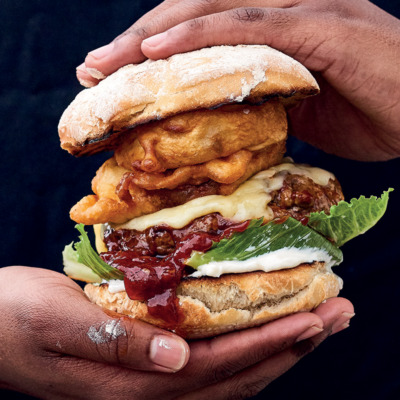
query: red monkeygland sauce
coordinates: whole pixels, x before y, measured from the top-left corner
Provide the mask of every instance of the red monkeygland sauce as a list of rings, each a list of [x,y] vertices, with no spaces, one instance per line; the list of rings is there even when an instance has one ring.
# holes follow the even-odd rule
[[[182,321],[183,317],[176,294],[176,290],[182,278],[185,274],[185,262],[190,256],[193,251],[205,252],[210,249],[213,243],[229,237],[234,233],[243,231],[249,226],[249,221],[237,223],[225,219],[218,214],[212,214],[199,218],[182,229],[174,229],[165,225],[161,225],[149,228],[144,232],[121,230],[109,230],[105,232],[104,238],[107,248],[112,251],[101,253],[102,259],[108,264],[124,272],[124,278],[125,288],[129,298],[146,302],[149,314],[166,322],[169,328],[174,328]],[[128,250],[128,243],[136,245]]]

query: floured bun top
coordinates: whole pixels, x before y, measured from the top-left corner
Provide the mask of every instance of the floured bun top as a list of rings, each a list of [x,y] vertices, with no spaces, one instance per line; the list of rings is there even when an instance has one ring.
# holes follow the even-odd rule
[[[238,102],[261,103],[272,97],[280,97],[285,104],[319,92],[318,84],[306,68],[288,56],[267,46],[254,45],[248,46],[218,46],[181,54],[176,54],[165,60],[149,60],[137,65],[127,65],[108,77],[93,88],[83,90],[63,113],[59,125],[59,133],[62,147],[75,155],[90,154],[112,147],[121,132],[131,129],[138,125],[154,120],[158,120],[180,113],[205,108],[214,108],[224,104]]]

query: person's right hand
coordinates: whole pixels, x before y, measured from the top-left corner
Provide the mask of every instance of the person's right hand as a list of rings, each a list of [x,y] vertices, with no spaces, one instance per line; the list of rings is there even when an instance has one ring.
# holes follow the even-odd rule
[[[188,344],[178,336],[141,322],[104,311],[99,307],[89,302],[79,286],[65,276],[52,271],[26,267],[6,267],[0,269],[0,314],[2,318],[0,326],[0,387],[27,393],[44,399],[150,399],[161,398],[165,400],[179,397],[183,399],[237,399],[256,394],[270,382],[282,374],[330,334],[345,328],[353,313],[353,306],[346,299],[331,299],[311,313],[301,313],[275,321],[260,327],[224,335],[213,339],[195,341],[190,344],[190,361]],[[167,372],[180,371],[173,374]]]
[[[92,86],[124,65],[141,62],[148,58],[155,60],[166,58],[172,55],[215,45],[266,44],[291,56],[313,71],[321,87],[321,95],[306,99],[289,111],[291,134],[328,152],[348,158],[367,161],[386,160],[400,156],[400,79],[398,69],[400,54],[400,21],[377,7],[369,1],[331,0],[165,0],[107,45],[90,52],[77,70],[77,77],[84,86]]]

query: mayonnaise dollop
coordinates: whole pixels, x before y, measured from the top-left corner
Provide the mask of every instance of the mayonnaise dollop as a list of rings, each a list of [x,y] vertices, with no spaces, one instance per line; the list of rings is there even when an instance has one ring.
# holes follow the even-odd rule
[[[285,269],[293,268],[303,263],[311,263],[315,261],[325,262],[328,268],[332,266],[332,259],[326,251],[316,248],[305,248],[301,249],[293,248],[283,248],[281,249],[242,261],[234,260],[228,260],[216,262],[212,262],[199,266],[196,272],[191,275],[193,277],[200,277],[204,276],[219,277],[224,274],[233,273],[242,273],[256,271],[270,272]]]
[[[124,282],[123,280],[112,280],[108,281],[104,281],[101,283],[108,283],[108,289],[110,293],[116,293],[120,292],[125,291],[125,287]]]
[[[212,262],[199,266],[197,270],[190,277],[200,278],[204,276],[219,277],[224,274],[235,273],[241,273],[257,271],[270,272],[285,269],[293,268],[303,263],[311,263],[315,261],[324,262],[328,271],[333,264],[332,259],[326,251],[316,248],[305,248],[301,249],[293,248],[283,248],[281,249],[242,261],[236,260],[229,260],[217,262]],[[116,293],[125,291],[124,280],[109,280],[102,283],[108,283],[108,289],[110,293]]]

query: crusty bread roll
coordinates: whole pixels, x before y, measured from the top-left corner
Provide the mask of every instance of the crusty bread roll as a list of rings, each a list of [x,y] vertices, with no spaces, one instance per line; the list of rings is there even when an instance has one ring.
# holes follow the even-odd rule
[[[184,321],[173,330],[183,337],[192,339],[213,336],[235,330],[256,326],[281,317],[297,312],[312,310],[327,298],[337,296],[342,286],[342,280],[328,269],[323,262],[315,262],[311,264],[303,264],[295,268],[265,273],[258,271],[248,273],[223,275],[219,278],[204,277],[200,278],[187,278],[183,280],[177,290],[178,297],[184,317]],[[89,283],[85,288],[85,292],[91,301],[106,309],[154,324],[163,328],[169,328],[165,321],[150,316],[145,303],[130,299],[125,292],[110,293],[106,284],[98,286]]]
[[[90,154],[108,148],[115,142],[120,132],[150,121],[162,119],[178,113],[204,108],[213,108],[225,104],[239,102],[260,103],[274,97],[280,97],[286,104],[306,96],[316,94],[319,90],[317,83],[307,69],[291,58],[267,46],[218,46],[182,54],[176,54],[166,60],[148,61],[141,64],[125,66],[94,87],[81,92],[62,115],[59,125],[59,131],[62,147],[75,155]]]
[[[87,196],[73,208],[71,215],[74,220],[87,224],[104,223],[118,223],[184,203],[202,196],[212,202],[214,197],[231,194],[238,186],[257,172],[281,162],[287,132],[286,107],[301,98],[318,93],[318,85],[307,69],[291,58],[267,46],[241,46],[214,47],[172,56],[165,60],[147,61],[139,65],[125,66],[92,88],[82,91],[65,111],[59,123],[60,145],[74,155],[90,154],[106,149],[116,150],[116,154],[101,167],[93,181],[94,195]],[[258,325],[300,311],[310,311],[326,299],[338,295],[342,282],[322,261],[314,263],[267,273],[258,271],[223,275],[218,278],[206,277],[186,277],[179,284],[176,294],[180,305],[178,314],[169,319],[167,308],[158,313],[148,307],[155,293],[167,294],[178,285],[174,280],[168,288],[154,286],[142,297],[130,292],[132,296],[146,301],[131,300],[125,291],[111,293],[107,283],[86,285],[85,292],[91,301],[106,309],[169,329],[186,338],[203,338]],[[175,246],[175,253],[186,244],[165,234],[149,241],[148,246],[157,248],[157,252],[149,252],[149,268],[153,268],[150,258],[168,255],[161,246]],[[218,228],[218,222],[198,220],[197,229],[205,235]],[[281,175],[273,185],[262,188],[263,195],[281,189],[285,178]],[[112,252],[132,251],[138,246],[135,237],[125,249],[125,243]],[[233,154],[240,153],[244,157],[241,164],[233,162]],[[187,167],[185,179],[174,180]],[[177,261],[180,277],[185,265]],[[245,207],[244,197],[237,201],[241,208]],[[137,263],[136,255],[127,264]],[[263,217],[263,211],[257,212],[256,218]],[[118,269],[122,264],[111,262]],[[226,171],[215,171],[226,166]],[[151,272],[144,266],[142,272]],[[208,226],[214,222],[217,228]]]

